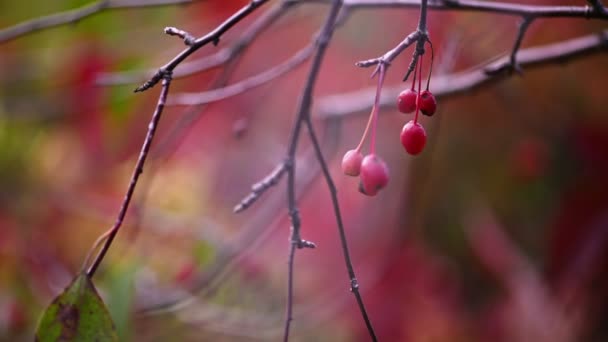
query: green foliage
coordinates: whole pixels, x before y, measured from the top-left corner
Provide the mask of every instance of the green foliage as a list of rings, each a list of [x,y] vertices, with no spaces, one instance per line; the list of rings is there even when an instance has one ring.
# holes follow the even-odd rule
[[[113,323],[109,313],[90,279],[85,273],[80,273],[61,295],[55,298],[45,312],[41,320],[36,333],[36,341],[44,342],[49,341],[119,341]]]

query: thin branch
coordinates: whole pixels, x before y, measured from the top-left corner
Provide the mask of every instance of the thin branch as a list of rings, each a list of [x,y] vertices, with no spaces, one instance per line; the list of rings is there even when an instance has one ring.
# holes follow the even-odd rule
[[[258,17],[251,25],[244,29],[242,35],[230,46],[222,49],[208,56],[195,60],[184,62],[174,69],[173,79],[183,78],[221,66],[241,53],[266,29],[273,24],[286,13],[288,9],[292,8],[293,3],[284,1],[270,8]],[[140,70],[121,72],[99,73],[96,83],[103,86],[129,84],[143,82],[158,70]]]
[[[317,38],[319,33],[317,33],[309,44],[297,52],[284,62],[258,74],[231,85],[221,88],[214,89],[201,92],[176,94],[172,96],[167,105],[199,105],[219,101],[242,93],[248,90],[259,86],[269,82],[283,75],[292,71],[303,63],[311,56],[314,51]],[[350,13],[347,11],[341,11],[335,23],[335,29],[342,24],[348,19]]]
[[[254,184],[251,189],[251,193],[246,196],[234,207],[233,212],[236,213],[242,212],[248,208],[254,203],[269,189],[274,186],[278,184],[280,180],[285,173],[287,166],[285,163],[281,163],[275,167],[275,168],[270,174],[260,181]]]
[[[212,31],[205,35],[195,40],[189,47],[178,54],[169,62],[163,66],[147,81],[136,89],[135,92],[142,92],[152,87],[161,80],[166,73],[172,73],[174,69],[190,55],[202,47],[210,43],[218,45],[222,35],[231,28],[269,0],[251,0],[248,5],[243,7]]]
[[[541,6],[471,0],[436,0],[427,5],[429,9],[440,10],[452,10],[475,11],[508,15],[517,15],[523,18],[511,55],[512,66],[517,70],[516,55],[528,27],[535,18],[543,18],[570,17],[608,19],[608,12],[598,0],[589,0],[593,6],[593,11],[587,6]],[[367,67],[383,63],[387,65],[411,44],[418,42],[417,47],[404,79],[407,79],[413,70],[419,57],[423,52],[424,38],[420,35],[428,35],[426,28],[426,18],[427,0],[344,0],[344,6],[349,9],[386,7],[395,8],[401,7],[410,8],[420,8],[420,18],[417,30],[411,33],[400,43],[396,47],[379,57],[355,63],[360,67]]]
[[[509,3],[466,0],[452,1],[447,0],[443,1],[435,0],[428,4],[428,9],[437,10],[472,11],[511,15],[534,17],[576,17],[583,18],[608,19],[608,13],[604,11],[593,10],[586,6],[545,6],[525,5]],[[174,70],[173,77],[175,79],[192,75],[222,65],[237,50],[250,43],[252,39],[284,13],[286,8],[303,3],[301,0],[286,0],[274,7],[245,30],[243,36],[231,47],[222,49],[214,54],[202,58],[198,60],[182,63]],[[420,0],[344,0],[343,10],[390,7],[391,8],[403,8],[420,9]],[[151,70],[147,71],[140,71],[101,73],[98,78],[97,83],[101,85],[113,85],[128,84],[140,82],[159,70]],[[410,44],[407,44],[392,52],[390,57],[385,55],[385,61],[391,61]],[[315,2],[327,3],[327,0]]]
[[[342,250],[350,282],[350,289],[355,297],[361,314],[363,318],[369,333],[373,341],[378,341],[363,302],[358,281],[355,274],[350,255],[339,203],[337,195],[337,190],[323,154],[310,116],[305,119],[306,126],[318,161],[321,167],[321,169],[331,195],[332,204],[340,237]]]
[[[288,267],[288,293],[285,324],[284,341],[288,341],[292,319],[294,258],[296,248],[313,247],[315,246],[309,242],[301,239],[301,224],[296,201],[295,184],[295,155],[303,121],[310,117],[313,91],[327,47],[332,36],[339,11],[342,6],[342,0],[333,0],[331,8],[318,38],[317,43],[317,47],[307,79],[301,96],[299,101],[297,113],[290,137],[286,161],[288,178],[287,185],[287,201],[289,214],[292,224],[291,228]]]
[[[183,40],[185,45],[189,46],[193,45],[195,39],[196,38],[189,33],[183,30],[173,27],[166,27],[164,31],[167,35],[173,36],[177,36]]]
[[[512,70],[520,74],[523,72],[520,67],[517,63],[516,57],[519,50],[525,34],[528,28],[534,19],[534,17],[524,17],[522,22],[520,23],[516,39],[510,55],[510,63]]]
[[[174,5],[190,3],[193,0],[103,0],[72,10],[41,17],[23,22],[0,30],[0,44],[18,38],[25,35],[50,28],[71,24],[75,24],[81,20],[99,13],[105,10],[135,8]]]
[[[593,10],[586,6],[550,6],[528,5],[513,3],[489,1],[467,0],[435,0],[428,3],[429,9],[435,10],[462,11],[467,11],[502,14],[505,15],[528,16],[541,17],[547,18],[552,17],[574,17],[583,18],[608,19],[608,15],[603,11]],[[421,0],[344,0],[344,6],[351,9],[364,8],[411,8],[416,9],[420,8]]]
[[[363,61],[358,61],[355,65],[359,67],[368,67],[382,63],[388,66],[396,57],[408,47],[419,40],[420,31],[415,31],[410,33],[407,37],[394,48],[390,50],[383,55],[379,57]]]
[[[383,65],[389,66],[393,59],[395,58],[403,51],[416,41],[416,48],[403,80],[406,81],[416,66],[419,58],[425,53],[424,44],[428,41],[430,44],[430,40],[427,28],[427,16],[428,0],[421,0],[420,7],[420,14],[417,29],[411,33],[400,43],[396,47],[379,57],[364,61],[357,62],[355,66],[364,67],[368,67],[374,65],[378,65],[372,75],[373,76],[380,70],[380,66]]]
[[[174,94],[167,105],[198,105],[222,100],[242,93],[250,89],[260,86],[277,78],[295,69],[309,58],[314,50],[314,43],[311,43],[296,53],[286,61],[267,70],[261,73],[243,80],[237,83],[225,87],[202,92],[190,93],[186,93]]]
[[[171,81],[171,73],[167,73],[163,75],[162,87],[156,107],[148,127],[148,131],[141,149],[140,154],[132,175],[131,180],[124,198],[116,220],[101,250],[93,262],[87,273],[89,277],[93,276],[110,247],[124,220],[133,194],[140,176],[143,172],[143,168],[147,157],[160,119],[164,108]]]
[[[565,63],[592,54],[608,52],[608,29],[597,34],[593,34],[557,43],[520,50],[517,54],[517,61],[522,68],[534,68],[556,63]],[[510,56],[504,56],[482,68],[434,77],[433,92],[435,96],[444,98],[464,93],[478,88],[489,83],[499,81],[509,76],[510,63]],[[327,96],[319,100],[319,104],[316,110],[321,117],[326,118],[346,116],[359,113],[364,115],[370,110],[375,87],[342,94]],[[402,89],[402,85],[389,88],[386,88],[380,101],[380,105],[386,107],[394,106],[396,97]]]

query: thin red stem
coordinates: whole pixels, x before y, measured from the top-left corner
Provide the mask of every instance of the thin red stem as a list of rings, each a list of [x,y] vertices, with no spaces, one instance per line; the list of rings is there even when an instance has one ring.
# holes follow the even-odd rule
[[[421,92],[422,86],[421,88],[422,72],[422,55],[419,56],[418,65],[419,69],[418,86],[418,91],[416,101],[416,111],[414,120],[414,124],[418,122],[419,113],[420,109]]]
[[[376,133],[377,127],[378,114],[380,106],[380,97],[385,75],[385,66],[382,62],[379,67],[379,72],[378,83],[375,96],[374,103],[372,110],[372,122],[371,133],[370,150],[370,154],[375,154]]]
[[[432,42],[427,37],[427,41],[430,47],[431,51],[431,62],[429,70],[428,78],[427,79],[426,90],[429,91],[430,85],[430,81],[432,74],[432,70],[434,62],[434,50],[432,44]]]
[[[417,74],[417,64],[416,67],[414,69],[414,74],[413,76],[411,90],[414,91],[415,89],[415,85]]]
[[[357,147],[356,146],[356,151],[359,152],[361,151],[363,144],[368,133],[372,122],[373,120],[373,115],[375,108],[375,106],[374,106],[371,111],[367,122],[366,127],[359,143]]]

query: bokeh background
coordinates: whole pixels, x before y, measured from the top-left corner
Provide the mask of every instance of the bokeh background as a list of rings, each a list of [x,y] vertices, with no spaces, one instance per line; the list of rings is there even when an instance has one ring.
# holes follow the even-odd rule
[[[440,100],[438,114],[422,120],[430,138],[426,150],[418,157],[407,156],[399,142],[400,127],[410,119],[393,108],[382,108],[378,150],[391,169],[389,187],[372,199],[357,193],[357,180],[340,175],[339,161],[345,151],[357,145],[368,113],[353,113],[337,120],[315,119],[337,185],[353,259],[371,319],[382,341],[608,341],[607,273],[608,215],[608,60],[602,52],[567,63],[548,65],[475,91]],[[208,0],[184,6],[107,11],[72,25],[42,31],[0,45],[0,341],[30,340],[42,310],[76,275],[95,239],[113,224],[155,105],[159,87],[142,94],[133,94],[135,83],[118,86],[96,86],[100,73],[158,68],[184,48],[181,40],[162,34],[164,26],[176,26],[199,36],[212,29],[247,1]],[[299,94],[307,72],[307,63],[277,80],[201,109],[184,130],[175,125],[192,110],[181,106],[167,108],[128,218],[94,280],[124,341],[230,341],[279,340],[283,335],[289,225],[284,199],[284,181],[244,213],[234,215],[232,209],[252,186],[282,161]],[[296,256],[294,341],[365,341],[369,338],[349,288],[329,194],[303,138],[298,170],[303,237],[318,244],[315,250],[300,250]],[[374,86],[369,70],[353,67],[356,61],[382,55],[416,27],[418,10],[368,9],[355,12],[333,37],[315,92],[315,99]],[[519,21],[515,17],[465,12],[431,12],[428,18],[436,56],[436,75],[473,68],[510,51]],[[322,23],[327,7],[318,3],[296,7],[258,37],[241,58],[228,83],[251,76],[280,63],[304,46]],[[552,43],[605,29],[606,22],[581,19],[540,19],[532,24],[522,46]],[[0,27],[6,27],[24,20],[85,5],[85,0],[29,1],[0,1]],[[217,78],[221,67],[173,82],[171,93],[206,90]],[[199,59],[233,43],[255,18],[248,18],[225,35],[218,47],[206,46],[191,58]],[[409,62],[409,50],[394,62],[386,78],[389,85],[398,85]],[[584,1],[526,1],[530,4],[584,5]]]

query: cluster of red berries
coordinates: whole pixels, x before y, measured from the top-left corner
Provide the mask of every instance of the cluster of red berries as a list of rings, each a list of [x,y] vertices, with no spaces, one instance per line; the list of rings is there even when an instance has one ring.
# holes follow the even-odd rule
[[[360,176],[359,191],[364,194],[369,196],[373,196],[388,184],[389,178],[389,170],[387,165],[379,156],[375,154],[375,140],[376,130],[379,108],[379,101],[386,70],[384,64],[380,64],[377,89],[374,103],[367,125],[360,142],[357,148],[347,151],[343,158],[341,166],[344,174],[355,177]],[[364,157],[361,151],[362,147],[367,135],[371,131],[370,153]]]
[[[380,63],[378,83],[375,100],[366,129],[357,148],[347,151],[343,157],[341,166],[344,173],[349,176],[360,177],[359,192],[369,196],[374,196],[389,183],[389,170],[386,164],[375,152],[375,137],[378,113],[380,93],[385,75],[385,66]],[[430,73],[427,81],[426,90],[421,91],[422,68],[422,59],[418,58],[415,65],[411,88],[404,91],[398,96],[397,105],[399,111],[407,114],[415,112],[415,117],[403,126],[400,136],[401,142],[407,153],[416,155],[423,151],[426,144],[426,133],[422,125],[418,122],[419,112],[430,117],[436,112],[437,104],[435,97],[429,90]],[[364,141],[371,127],[371,133],[370,154],[363,156],[361,149]],[[418,91],[415,90],[417,75],[418,73]]]
[[[389,172],[388,167],[382,159],[374,153],[371,153],[364,157],[359,150],[354,149],[348,151],[344,156],[342,162],[342,169],[345,174],[351,176],[360,176],[359,191],[366,195],[372,196],[376,195],[378,191],[385,187],[388,183],[389,179]]]
[[[403,126],[400,136],[401,142],[406,152],[412,155],[416,155],[423,151],[426,144],[426,133],[423,126],[418,121],[419,112],[428,116],[432,116],[436,112],[437,104],[435,97],[429,90],[429,82],[427,82],[426,90],[421,91],[421,82],[422,62],[420,58],[416,67],[420,69],[418,80],[418,91],[415,90],[417,72],[414,71],[411,88],[407,89],[400,93],[397,99],[397,106],[400,112],[407,114],[415,112],[415,117]]]

